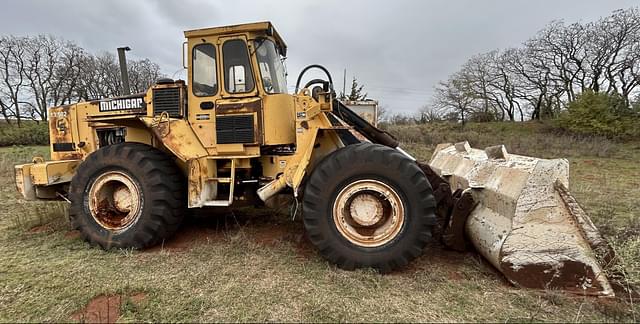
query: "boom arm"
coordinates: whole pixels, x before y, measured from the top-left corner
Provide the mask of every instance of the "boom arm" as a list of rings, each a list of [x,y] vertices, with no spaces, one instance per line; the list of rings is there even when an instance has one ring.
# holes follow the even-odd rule
[[[334,98],[333,103],[333,113],[346,122],[370,141],[379,144],[394,148],[398,147],[399,143],[393,136],[386,132],[377,128],[368,122],[338,100]]]

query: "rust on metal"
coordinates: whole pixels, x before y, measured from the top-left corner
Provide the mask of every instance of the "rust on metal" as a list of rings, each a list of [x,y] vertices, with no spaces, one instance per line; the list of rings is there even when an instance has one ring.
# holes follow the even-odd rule
[[[436,239],[440,241],[448,248],[458,251],[466,251],[469,247],[469,243],[465,236],[465,225],[468,217],[476,205],[471,192],[458,189],[452,193],[451,187],[447,181],[439,175],[427,164],[416,162],[424,173],[432,187],[435,200],[436,200],[436,212],[437,222],[433,234]]]
[[[473,210],[476,204],[470,191],[458,189],[453,195],[453,202],[450,214],[442,235],[442,240],[446,247],[460,252],[468,250],[468,243],[465,237],[465,227],[467,219]]]
[[[260,98],[256,100],[247,101],[243,102],[227,103],[219,104],[216,108],[216,116],[233,115],[238,115],[255,114],[254,123],[254,144],[262,144],[264,141],[264,136],[262,127],[263,113],[262,101]]]
[[[453,197],[450,185],[445,179],[440,176],[428,165],[423,163],[417,162],[418,165],[425,175],[432,188],[433,193],[436,203],[436,216],[437,220],[436,225],[433,231],[433,235],[436,240],[440,241],[444,232],[446,227],[448,226],[451,213],[453,206]]]
[[[548,160],[510,154],[501,146],[491,147],[484,150],[472,149],[467,142],[438,147],[430,162],[430,167],[439,175],[447,180],[453,190],[462,190],[469,193],[475,204],[468,216],[465,225],[465,235],[476,249],[511,282],[522,287],[542,289],[558,289],[590,295],[613,296],[613,290],[603,270],[603,262],[611,258],[611,251],[587,215],[567,190],[569,181],[569,163],[563,159]],[[458,225],[451,227],[459,235],[460,220],[452,216],[450,220]],[[464,199],[458,201],[459,206],[471,206]]]
[[[75,115],[75,104],[73,105],[67,105],[51,108],[49,112],[49,116],[50,120],[48,124],[50,140],[52,148],[51,154],[53,160],[77,160],[83,158],[83,154],[74,144],[73,133],[77,131],[73,123],[77,118]],[[61,145],[59,144],[72,145],[72,147],[63,151],[57,151],[55,145]]]
[[[106,199],[101,200],[92,212],[95,213],[95,217],[99,219],[101,224],[105,227],[110,229],[114,229],[124,227],[126,224],[125,219],[129,212],[123,212],[114,207],[113,204]]]
[[[403,203],[398,193],[385,183],[371,179],[353,181],[342,189],[338,194],[333,207],[333,219],[339,233],[346,239],[359,246],[366,247],[376,247],[386,244],[395,238],[403,227],[405,220],[405,212]]]
[[[206,150],[200,141],[187,120],[171,118],[166,114],[153,117],[141,117],[139,118],[145,125],[149,127],[161,143],[165,147],[178,157],[181,161],[185,162],[192,159],[204,157],[208,155]]]
[[[571,216],[575,219],[577,225],[583,235],[595,253],[602,267],[608,265],[613,260],[615,253],[611,246],[607,242],[600,234],[597,228],[586,213],[562,182],[557,181],[553,184],[556,190],[569,211]]]
[[[142,198],[140,190],[137,184],[131,177],[124,173],[119,171],[110,171],[102,174],[94,181],[89,190],[89,209],[93,217],[98,224],[106,229],[114,231],[119,231],[127,228],[136,222],[139,216],[141,210]]]

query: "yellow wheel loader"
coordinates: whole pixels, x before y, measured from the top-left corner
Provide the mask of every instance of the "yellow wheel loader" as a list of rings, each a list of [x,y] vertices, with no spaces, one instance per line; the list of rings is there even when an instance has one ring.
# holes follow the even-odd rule
[[[298,76],[294,94],[288,94],[283,63],[288,47],[270,22],[185,31],[185,65],[188,81],[161,79],[145,93],[91,101],[50,108],[51,162],[36,158],[32,163],[15,166],[16,186],[25,199],[62,199],[70,202],[69,216],[72,224],[90,244],[110,248],[146,248],[172,236],[189,208],[231,206],[271,200],[277,194],[291,194],[301,205],[303,222],[309,239],[326,259],[345,269],[370,267],[387,272],[404,266],[420,255],[434,235],[454,249],[476,248],[513,283],[532,288],[559,288],[599,295],[613,294],[596,256],[606,245],[589,219],[568,192],[568,166],[565,160],[550,161],[510,155],[501,146],[478,151],[463,143],[439,146],[430,164],[421,164],[401,149],[393,137],[371,125],[336,99],[330,72],[320,65],[307,66]],[[314,68],[327,75],[325,79],[314,79],[302,84],[306,72]]]

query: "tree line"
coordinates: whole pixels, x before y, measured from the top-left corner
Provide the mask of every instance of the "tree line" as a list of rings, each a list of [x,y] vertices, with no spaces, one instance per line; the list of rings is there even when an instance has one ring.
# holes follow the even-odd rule
[[[591,22],[579,22],[568,24],[562,21],[553,21],[519,47],[495,50],[473,56],[456,72],[435,87],[432,104],[423,108],[421,119],[437,118],[454,119],[463,122],[470,121],[545,119],[555,118],[584,92],[602,93],[619,97],[627,107],[639,102],[640,76],[640,11],[636,8],[616,10],[610,15]]]
[[[122,94],[122,88],[119,64],[115,55],[108,52],[93,54],[72,42],[48,35],[39,35],[35,36],[0,36],[0,115],[10,124],[20,125],[23,120],[31,120],[42,121],[47,120],[47,108],[82,101],[118,96]],[[162,75],[159,65],[147,59],[128,60],[128,69],[131,91],[134,93],[143,92]]]

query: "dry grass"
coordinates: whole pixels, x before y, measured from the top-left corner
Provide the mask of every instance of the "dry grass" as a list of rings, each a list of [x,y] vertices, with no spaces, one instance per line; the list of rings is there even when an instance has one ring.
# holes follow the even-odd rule
[[[423,146],[427,149],[433,149],[438,143],[453,143],[468,140],[472,147],[484,148],[490,146],[504,144],[511,153],[548,158],[561,157],[565,158],[574,157],[612,157],[620,153],[620,145],[607,139],[599,137],[583,137],[562,133],[548,125],[536,122],[520,123],[499,122],[491,123],[472,123],[463,128],[456,124],[442,122],[420,125],[391,125],[386,128],[406,145],[414,145]]]
[[[323,261],[303,237],[301,223],[267,210],[244,210],[205,212],[189,219],[175,238],[150,251],[125,250],[106,252],[90,247],[70,231],[62,204],[26,202],[16,199],[11,167],[17,161],[29,161],[33,152],[44,152],[43,148],[17,149],[0,149],[1,210],[0,221],[0,321],[67,321],[96,296],[122,295],[119,321],[348,321],[352,322],[425,321],[510,321],[632,321],[638,309],[621,300],[614,301],[567,295],[552,291],[542,292],[518,289],[511,286],[476,254],[447,252],[435,246],[427,248],[424,256],[403,271],[384,276],[367,270],[351,272],[341,271]],[[633,201],[638,197],[639,167],[631,160],[638,157],[637,148],[628,159],[621,157],[629,148],[614,144],[618,150],[614,157],[601,158],[592,156],[571,158],[573,192],[611,238],[620,232],[621,226],[638,217],[639,212]],[[425,159],[434,146],[414,143],[405,145]],[[144,293],[144,300],[135,302],[131,296]],[[627,268],[630,274],[639,268],[630,264]]]

